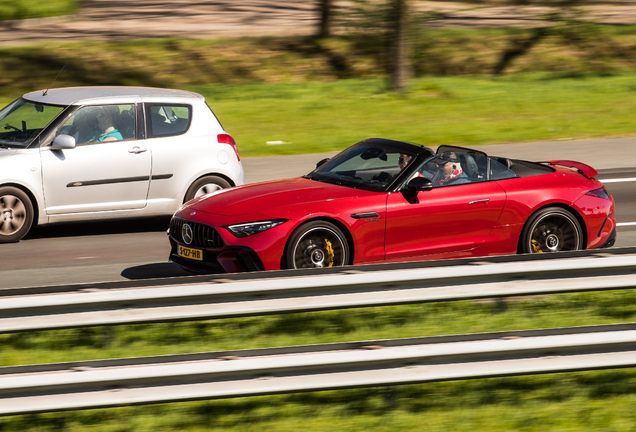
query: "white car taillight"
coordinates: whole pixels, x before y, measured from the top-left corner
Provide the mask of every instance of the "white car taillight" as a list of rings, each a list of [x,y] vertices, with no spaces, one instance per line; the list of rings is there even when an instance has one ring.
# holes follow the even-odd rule
[[[224,143],[230,145],[233,149],[236,155],[238,161],[240,161],[240,157],[238,149],[236,144],[232,136],[228,134],[218,134],[217,139],[219,143]]]

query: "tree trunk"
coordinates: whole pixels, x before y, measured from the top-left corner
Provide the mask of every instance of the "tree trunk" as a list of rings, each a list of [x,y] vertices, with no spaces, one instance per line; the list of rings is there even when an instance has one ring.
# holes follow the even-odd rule
[[[331,37],[332,0],[320,0],[320,11],[321,15],[320,20],[319,37],[322,38]]]
[[[410,38],[410,21],[408,0],[391,0],[393,3],[393,32],[391,44],[392,44],[392,67],[390,85],[391,89],[397,91],[403,91],[407,89],[411,77]]]

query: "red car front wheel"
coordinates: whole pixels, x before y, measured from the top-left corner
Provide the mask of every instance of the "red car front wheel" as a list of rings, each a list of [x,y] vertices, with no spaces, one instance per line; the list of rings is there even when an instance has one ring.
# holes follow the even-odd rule
[[[349,254],[349,250],[347,242],[344,235],[340,229],[331,223],[323,221],[314,221],[301,226],[292,234],[289,240],[286,252],[286,264],[288,269],[313,268],[317,268],[338,266],[342,266],[348,264]]]

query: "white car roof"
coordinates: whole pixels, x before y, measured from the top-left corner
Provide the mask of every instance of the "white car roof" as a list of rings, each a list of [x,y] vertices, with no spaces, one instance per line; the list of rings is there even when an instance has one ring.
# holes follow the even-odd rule
[[[87,86],[85,87],[78,87],[56,88],[48,90],[45,95],[45,90],[40,90],[28,93],[22,97],[28,100],[35,102],[59,105],[86,104],[96,100],[108,98],[113,98],[140,97],[187,98],[192,98],[205,99],[201,94],[182,90],[129,86]]]

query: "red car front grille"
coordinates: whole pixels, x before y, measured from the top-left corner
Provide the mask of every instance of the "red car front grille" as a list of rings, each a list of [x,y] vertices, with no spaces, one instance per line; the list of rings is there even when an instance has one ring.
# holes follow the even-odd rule
[[[220,248],[224,246],[224,243],[219,233],[214,228],[207,225],[181,220],[183,219],[172,218],[170,225],[170,236],[178,242],[192,247],[211,248]],[[187,223],[192,230],[192,240],[189,244],[185,242],[183,236],[183,226]]]

